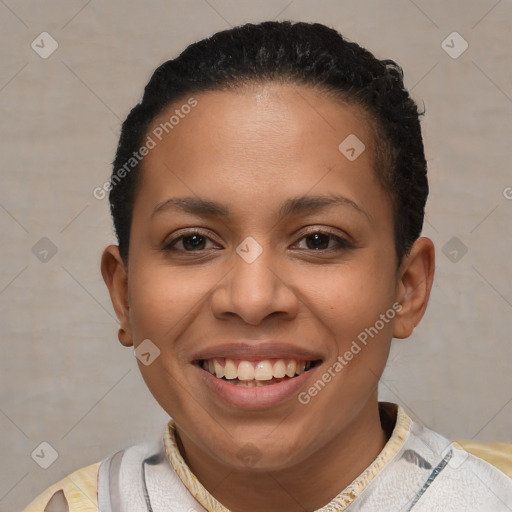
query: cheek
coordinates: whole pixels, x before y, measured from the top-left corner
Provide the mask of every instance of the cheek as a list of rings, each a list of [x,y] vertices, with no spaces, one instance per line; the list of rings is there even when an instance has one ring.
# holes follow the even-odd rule
[[[138,361],[138,367],[148,388],[162,408],[168,412],[193,416],[194,412],[189,410],[191,405],[197,406],[195,401],[190,402],[190,396],[198,393],[187,384],[185,390],[184,383],[189,361],[186,354],[186,336],[184,332],[198,321],[199,312],[204,305],[204,299],[214,283],[199,272],[193,273],[190,269],[181,271],[166,265],[141,259],[133,267],[133,273],[129,276],[130,302],[130,318],[135,348],[144,340],[149,339],[159,350],[158,355],[146,365],[142,360]]]
[[[381,314],[385,314],[392,306],[395,296],[395,284],[389,265],[376,255],[354,260],[338,267],[329,269],[324,275],[315,274],[308,277],[307,273],[303,274],[303,284],[308,301],[315,314],[341,345],[356,338],[361,332],[375,324],[379,319]],[[378,327],[386,334],[392,330],[392,318],[386,318],[387,322],[382,326],[379,321]]]
[[[162,264],[148,262],[140,262],[135,272],[129,276],[130,302],[130,313],[135,345],[145,338],[154,339],[158,345],[162,345],[161,349],[168,349],[172,347],[170,340],[177,338],[182,329],[189,325],[194,316],[197,315],[212,284],[201,272],[195,273],[192,279],[190,270],[181,271]]]
[[[395,299],[395,282],[390,261],[381,253],[367,251],[358,261],[354,260],[329,271],[322,278],[317,274],[315,279],[306,280],[310,289],[308,306],[314,308],[313,315],[317,317],[321,329],[328,339],[330,356],[319,379],[327,383],[326,385],[315,383],[302,395],[303,403],[307,402],[312,409],[317,411],[316,416],[324,422],[323,428],[336,428],[340,417],[351,417],[358,404],[363,404],[375,390],[388,358],[396,312],[393,306]],[[333,402],[337,404],[335,414],[332,406]]]

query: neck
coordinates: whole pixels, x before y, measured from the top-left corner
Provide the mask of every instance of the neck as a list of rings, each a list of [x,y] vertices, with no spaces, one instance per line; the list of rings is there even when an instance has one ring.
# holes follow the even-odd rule
[[[297,465],[276,471],[268,471],[240,470],[224,465],[202,453],[198,453],[187,441],[183,445],[180,435],[175,435],[178,447],[189,467],[210,494],[232,512],[302,512],[306,510],[316,510],[326,505],[365,470],[381,452],[389,437],[381,426],[377,398],[366,406],[351,424],[347,426],[325,445],[311,456]]]

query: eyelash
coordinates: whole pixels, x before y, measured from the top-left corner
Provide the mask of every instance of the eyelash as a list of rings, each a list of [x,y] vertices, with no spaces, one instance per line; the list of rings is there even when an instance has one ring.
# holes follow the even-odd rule
[[[330,232],[317,229],[315,229],[304,234],[298,241],[302,240],[317,234],[327,236],[338,243],[339,248],[317,249],[305,249],[306,251],[314,253],[320,253],[337,252],[355,248],[354,244],[349,241]],[[205,239],[212,241],[210,237],[200,230],[196,229],[173,239],[164,245],[163,250],[166,252],[172,252],[197,253],[208,249],[202,249],[195,251],[189,251],[181,249],[177,249],[174,247],[178,242],[190,237],[199,236]]]

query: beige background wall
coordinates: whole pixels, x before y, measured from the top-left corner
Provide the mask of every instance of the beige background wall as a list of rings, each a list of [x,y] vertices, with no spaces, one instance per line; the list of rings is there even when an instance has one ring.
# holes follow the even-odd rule
[[[437,260],[436,281],[427,315],[410,340],[396,340],[382,384],[382,398],[401,403],[414,418],[452,438],[512,441],[512,257],[512,175],[510,166],[512,121],[512,2],[508,0],[451,1],[403,0],[266,0],[254,1],[212,0],[125,2],[115,1],[1,0],[0,5],[0,173],[1,266],[0,273],[1,352],[0,363],[0,511],[18,511],[38,493],[76,468],[100,460],[120,448],[161,432],[167,419],[143,384],[131,352],[117,342],[117,323],[98,268],[101,251],[113,238],[107,200],[96,200],[91,192],[108,178],[121,122],[138,99],[153,69],[195,40],[235,24],[274,18],[325,22],[373,51],[380,58],[392,57],[404,67],[406,83],[427,113],[423,122],[431,188],[424,234],[435,240]],[[46,471],[30,455],[45,440],[60,456]],[[30,47],[35,38],[40,53],[52,49],[47,35],[43,47],[38,36],[45,30],[59,43],[55,53],[44,59]],[[455,30],[470,46],[457,58],[465,43],[454,35],[446,41],[451,57],[441,43]]]

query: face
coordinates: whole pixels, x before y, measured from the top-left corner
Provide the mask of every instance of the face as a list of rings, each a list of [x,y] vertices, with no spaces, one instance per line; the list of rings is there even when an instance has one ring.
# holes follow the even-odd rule
[[[398,311],[404,305],[405,274],[397,272],[391,201],[377,180],[372,159],[370,130],[359,108],[333,101],[312,88],[271,84],[230,92],[209,92],[195,95],[196,104],[159,140],[143,161],[141,183],[134,205],[128,268],[118,264],[109,285],[124,332],[122,343],[138,347],[145,339],[146,364],[138,363],[143,376],[156,401],[173,417],[184,440],[207,457],[233,467],[244,465],[244,450],[255,450],[263,469],[286,468],[314,454],[364,418],[365,411],[376,403],[376,387],[386,361],[392,335],[403,336],[406,320]],[[153,122],[149,135],[170,117],[184,102],[170,106]],[[344,152],[338,146],[348,137],[356,137]],[[358,138],[366,147],[357,157],[359,148]]]

